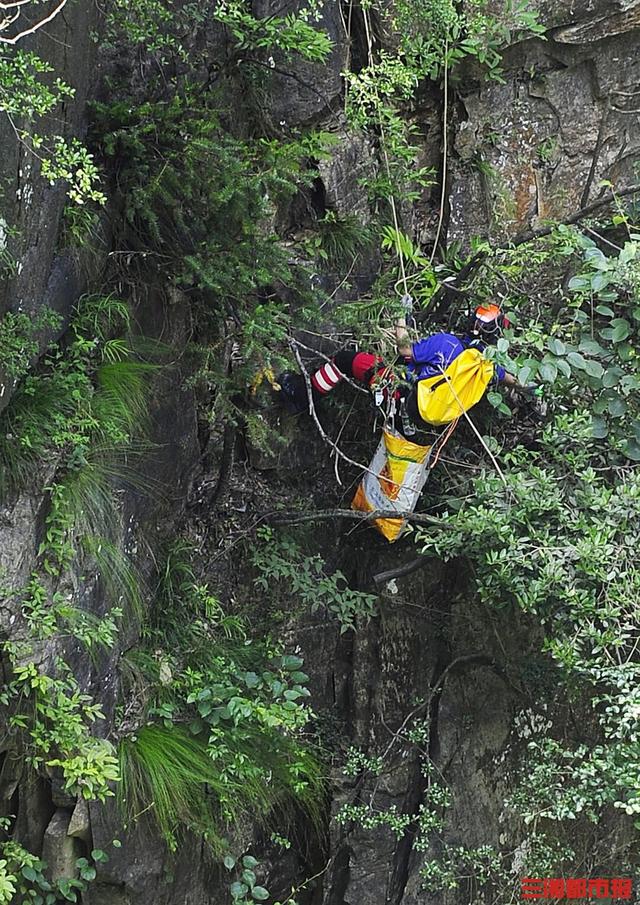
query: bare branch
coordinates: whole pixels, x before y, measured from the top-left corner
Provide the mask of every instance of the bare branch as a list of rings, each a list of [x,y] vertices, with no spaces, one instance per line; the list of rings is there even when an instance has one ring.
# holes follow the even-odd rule
[[[423,555],[413,559],[406,563],[393,569],[374,574],[373,577],[374,583],[379,586],[384,584],[396,578],[404,577],[425,567],[431,561],[429,557]]]
[[[0,2],[0,9],[5,10],[11,9],[22,6],[28,3],[32,2],[32,0],[15,0],[15,2]]]
[[[328,362],[332,362],[333,358],[303,343],[299,340],[291,337],[291,341],[305,350],[313,353]],[[359,392],[369,396],[369,391],[367,390],[345,375],[343,375],[343,380],[352,386]]]
[[[533,229],[517,235],[512,241],[497,247],[501,248],[517,247],[534,239],[544,237],[551,234],[558,225],[572,225],[589,216],[601,208],[614,202],[619,198],[640,193],[640,184],[635,184],[624,189],[617,191],[610,191],[600,198],[579,210],[562,221],[555,222],[548,226]]]
[[[365,465],[354,460],[347,456],[327,434],[319,420],[314,406],[311,382],[295,342],[291,340],[290,345],[304,378],[308,400],[308,410],[314,421],[322,439],[334,450],[334,453],[348,463],[363,471],[376,474]]]
[[[547,226],[535,228],[519,234],[508,241],[493,247],[494,251],[517,247],[535,239],[544,237],[551,234],[558,225],[572,225],[590,216],[602,208],[615,202],[616,199],[640,193],[640,184],[635,184],[626,188],[615,191],[610,191],[597,200],[582,208],[563,220],[554,222]],[[457,287],[464,281],[482,264],[488,254],[484,251],[480,251],[472,255],[453,280],[442,284],[432,299],[428,311],[419,312],[415,317],[416,321],[420,322],[441,312],[445,307],[452,294],[465,294]]]
[[[23,38],[34,33],[57,17],[66,5],[67,0],[60,0],[51,13],[33,24],[29,27],[24,29],[17,34],[11,37],[7,37],[2,34],[17,17],[15,14],[10,20],[6,20],[0,23],[0,43],[11,45],[15,45]],[[21,0],[17,0],[9,5],[2,4],[2,7],[7,8],[24,5]]]
[[[441,529],[445,529],[448,527],[446,523],[435,517],[424,513],[406,512],[398,512],[391,510],[374,510],[370,512],[364,512],[347,509],[331,509],[329,510],[306,511],[284,510],[267,513],[262,516],[262,521],[268,521],[273,524],[293,524],[316,520],[333,519],[349,519],[367,523],[379,519],[393,519],[410,521],[420,525],[427,525]]]

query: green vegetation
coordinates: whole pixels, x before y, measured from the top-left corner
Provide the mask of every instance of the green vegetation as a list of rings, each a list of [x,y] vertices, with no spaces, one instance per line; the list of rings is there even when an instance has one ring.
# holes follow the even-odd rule
[[[35,373],[25,376],[1,418],[3,428],[0,454],[3,495],[32,484],[39,470],[47,469],[46,460],[54,463],[55,473],[48,489],[49,502],[38,557],[38,566],[24,588],[1,588],[3,604],[19,614],[23,628],[17,639],[2,643],[3,663],[9,676],[0,697],[6,716],[5,742],[34,769],[59,770],[67,790],[84,798],[104,800],[113,793],[112,785],[118,778],[118,763],[112,743],[93,736],[92,725],[103,717],[100,705],[82,690],[67,662],[59,654],[50,665],[41,663],[36,653],[42,641],[74,639],[84,644],[91,656],[115,643],[123,603],[129,607],[133,596],[130,563],[113,545],[121,531],[114,479],[127,472],[118,463],[122,451],[130,457],[135,451],[133,435],[144,428],[145,377],[154,369],[136,361],[127,341],[113,336],[129,327],[129,307],[113,297],[90,297],[83,299],[74,317],[67,343],[52,347]],[[93,552],[96,565],[111,551],[107,585],[113,606],[100,616],[79,606],[65,583],[70,567]],[[23,346],[23,354],[31,356],[31,351]]]
[[[146,629],[147,644],[126,656],[126,683],[142,703],[140,712],[123,714],[123,732],[130,721],[148,721],[122,739],[119,750],[123,781],[117,794],[129,821],[149,812],[171,847],[175,847],[185,829],[200,833],[218,853],[224,850],[224,830],[249,819],[266,819],[275,811],[284,816],[288,807],[303,807],[311,821],[318,822],[323,792],[322,771],[304,734],[311,712],[305,703],[308,696],[302,658],[283,654],[274,644],[247,639],[245,622],[226,616],[206,586],[197,583],[184,544],[170,550],[158,589],[156,616]]]
[[[57,330],[61,324],[61,317],[49,309],[43,308],[34,318],[22,313],[15,314],[9,311],[0,322],[0,370],[8,378],[14,381],[18,380],[28,372],[31,362],[39,352],[38,334],[47,330]]]
[[[305,555],[296,542],[289,538],[277,536],[272,529],[263,528],[258,531],[258,542],[252,555],[252,560],[259,573],[255,581],[257,586],[277,597],[286,591],[312,612],[324,609],[338,618],[342,633],[355,628],[358,619],[367,620],[376,613],[377,596],[351,589],[345,576],[339,570],[328,575],[321,555]]]
[[[0,696],[6,746],[40,774],[54,772],[72,795],[103,802],[115,793],[128,829],[146,822],[175,852],[191,833],[203,839],[229,872],[234,905],[264,901],[270,896],[253,855],[231,853],[239,829],[256,824],[279,839],[304,820],[321,839],[328,785],[321,719],[315,720],[303,659],[272,638],[309,609],[339,622],[345,648],[385,604],[375,595],[349,587],[346,576],[286,533],[243,522],[219,558],[249,549],[257,601],[239,603],[202,554],[180,538],[168,551],[151,539],[140,576],[134,543],[125,544],[121,491],[125,487],[151,499],[163,492],[136,467],[151,447],[146,435],[150,396],[164,351],[136,335],[135,318],[149,297],[185,309],[176,320],[191,338],[180,379],[197,392],[202,429],[223,433],[230,426],[267,452],[283,440],[247,391],[261,372],[292,365],[288,341],[298,332],[337,324],[341,339],[356,336],[385,347],[384,326],[402,310],[398,296],[408,288],[422,316],[438,302],[439,325],[460,326],[466,305],[444,311],[442,283],[469,265],[462,291],[476,302],[500,299],[515,324],[489,353],[526,383],[544,382],[549,413],[546,425],[529,432],[512,416],[516,403],[497,389],[488,395],[490,421],[477,414],[485,445],[474,468],[448,471],[446,495],[429,498],[435,525],[413,533],[419,553],[470,565],[469,607],[519,614],[542,644],[541,661],[559,691],[548,700],[557,706],[520,747],[521,782],[504,805],[521,833],[523,870],[543,875],[571,868],[574,825],[599,824],[617,813],[640,829],[639,692],[636,546],[640,535],[640,484],[631,463],[640,461],[639,360],[640,233],[621,203],[613,220],[563,228],[514,248],[494,249],[476,238],[468,255],[457,245],[425,249],[407,231],[402,215],[435,183],[434,169],[418,165],[422,97],[439,95],[444,136],[461,80],[502,79],[501,48],[515,39],[541,35],[542,27],[526,4],[403,0],[352,6],[345,25],[352,55],[345,73],[344,116],[312,129],[274,122],[269,93],[291,60],[326,65],[334,51],[316,1],[292,14],[257,18],[243,0],[208,5],[116,0],[107,10],[102,50],[127,56],[126,75],[116,65],[91,113],[89,145],[110,177],[114,246],[105,288],[81,300],[63,339],[41,351],[42,334],[60,327],[55,314],[6,314],[0,323],[0,371],[16,391],[0,418],[0,499],[47,482],[36,567],[24,587],[3,587],[1,597],[20,627],[2,648],[7,677]],[[433,894],[464,888],[496,905],[509,901],[513,854],[500,841],[461,847],[447,832],[456,797],[432,757],[432,707],[437,689],[423,701],[408,701],[401,733],[381,749],[349,751],[345,770],[357,792],[336,816],[342,830],[386,831],[411,844],[425,890]],[[80,143],[35,135],[32,121],[53,111],[74,93],[31,53],[1,51],[0,105],[51,181],[65,180],[73,204],[102,201],[94,159]],[[76,901],[104,854],[77,860],[77,877],[50,883],[43,863],[12,840],[0,843],[0,901]],[[321,162],[330,160],[347,129],[365,138],[378,160],[360,186],[371,207],[366,218],[326,206],[317,187]],[[59,653],[79,641],[94,664],[116,647],[124,618],[131,641],[119,662],[120,694],[109,742],[97,736],[100,709]],[[416,758],[422,795],[414,812],[379,804],[379,787],[408,755]],[[381,268],[370,294],[336,308],[335,297],[357,265],[379,246]],[[89,245],[98,222],[95,209],[70,206],[64,242]],[[500,174],[478,157],[476,165],[494,192],[494,217],[511,218]],[[105,604],[99,614],[78,602],[91,575]],[[588,714],[587,725],[571,732],[557,713],[572,706]],[[557,148],[549,137],[537,146],[538,166],[549,164]],[[330,296],[321,290],[338,272],[345,278]],[[447,142],[437,178],[447,187]],[[499,456],[501,474],[494,471],[486,452]]]
[[[6,905],[14,901],[17,894],[23,897],[21,902],[32,902],[36,905],[55,905],[60,902],[79,902],[79,897],[96,877],[98,865],[108,861],[108,855],[100,849],[93,849],[90,854],[90,858],[82,857],[75,860],[76,877],[63,877],[53,881],[47,878],[47,863],[31,853],[18,843],[12,840],[0,843],[0,852],[3,856],[0,862],[0,903]],[[2,818],[0,825],[3,831],[9,830],[10,821],[6,818]],[[117,848],[120,844],[118,840],[113,840],[112,845]]]
[[[556,820],[574,819],[583,812],[596,823],[608,803],[631,814],[639,813],[638,778],[640,767],[635,729],[638,689],[638,667],[634,657],[639,628],[636,611],[637,583],[634,546],[628,542],[639,521],[639,485],[636,473],[624,470],[616,482],[604,471],[593,467],[590,446],[591,425],[588,413],[561,415],[543,431],[537,451],[518,449],[507,455],[506,487],[496,476],[486,473],[472,501],[457,512],[441,516],[448,530],[421,536],[420,544],[446,558],[465,553],[476,560],[476,591],[485,606],[518,607],[536,617],[545,630],[544,646],[565,676],[569,687],[589,692],[599,725],[600,743],[592,747],[579,745],[572,749],[548,737],[531,741],[530,750],[543,756],[529,774],[525,818],[546,817]],[[483,545],[472,544],[473,537],[483,536]]]
[[[88,201],[102,203],[107,199],[98,188],[99,174],[91,155],[83,145],[75,139],[67,139],[59,135],[47,136],[40,135],[33,131],[33,121],[51,112],[66,99],[74,96],[75,90],[59,78],[51,79],[53,67],[33,53],[0,44],[0,114],[6,117],[20,141],[40,163],[42,175],[51,184],[63,179],[67,186],[67,193],[71,201],[77,204],[83,204]]]
[[[605,253],[592,237],[576,228],[560,226],[549,239],[530,244],[514,253],[499,253],[476,279],[479,297],[490,297],[496,288],[496,272],[512,291],[507,302],[519,326],[497,343],[498,357],[525,383],[538,379],[548,386],[547,394],[560,406],[564,400],[570,399],[573,407],[590,411],[593,439],[608,439],[614,453],[635,461],[640,460],[640,413],[637,408],[637,391],[640,381],[637,347],[639,337],[640,313],[637,303],[637,294],[640,277],[640,236],[632,227],[624,244]],[[529,281],[535,280],[536,272],[543,280],[545,268],[557,268],[567,261],[574,272],[564,293],[558,286],[553,288],[554,307],[532,306],[525,291],[518,286],[527,272]],[[606,446],[595,447],[604,452]]]

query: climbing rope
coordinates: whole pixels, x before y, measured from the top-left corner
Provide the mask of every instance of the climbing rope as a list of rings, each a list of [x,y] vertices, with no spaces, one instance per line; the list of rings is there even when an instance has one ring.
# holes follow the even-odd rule
[[[458,417],[448,425],[447,429],[440,435],[431,448],[427,462],[429,470],[433,469],[439,461],[441,453],[454,432],[460,419]]]
[[[400,265],[401,279],[397,282],[402,282],[405,296],[409,296],[408,282],[403,251],[399,240],[400,232],[400,223],[394,196],[391,185],[391,172],[389,159],[386,146],[386,135],[380,109],[380,97],[378,93],[377,82],[374,81],[374,89],[376,98],[378,121],[380,132],[380,145],[384,159],[387,178],[390,189],[387,197],[391,207],[395,233],[395,243]],[[373,51],[372,33],[369,9],[365,6],[362,11],[367,43],[368,67],[373,68],[375,61]]]

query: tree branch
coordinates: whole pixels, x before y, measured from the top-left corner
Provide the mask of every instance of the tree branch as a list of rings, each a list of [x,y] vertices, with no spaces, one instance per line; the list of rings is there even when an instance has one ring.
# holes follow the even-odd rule
[[[307,371],[302,360],[294,340],[290,340],[290,345],[304,378],[307,393],[309,414],[311,415],[322,438],[334,450],[335,454],[348,463],[363,471],[375,474],[367,466],[352,459],[344,454],[338,446],[327,434],[319,420],[314,406],[311,382]]]
[[[572,225],[589,216],[596,211],[622,197],[640,193],[640,184],[635,184],[619,191],[611,191],[599,199],[582,208],[564,220],[555,222],[549,226],[532,229],[518,235],[510,242],[497,246],[499,249],[519,246],[535,239],[550,235],[558,225]]]
[[[273,524],[295,524],[310,521],[330,519],[348,519],[367,523],[377,519],[393,519],[410,521],[420,525],[427,525],[441,529],[447,529],[447,524],[438,518],[424,513],[406,512],[398,512],[391,510],[374,510],[370,512],[364,512],[348,509],[330,509],[305,512],[307,511],[283,510],[265,514],[261,517],[263,521],[268,521]]]
[[[333,362],[333,358],[303,343],[298,339],[291,337],[290,341],[307,351],[311,352],[328,362]],[[359,392],[369,396],[369,391],[345,375],[343,375],[343,380]]]
[[[1,23],[0,28],[0,43],[14,45],[23,38],[34,33],[57,17],[65,6],[68,0],[61,0],[50,14],[12,37],[6,37],[1,32],[4,30],[16,19],[15,15],[11,20]],[[18,3],[12,3],[7,5],[3,4],[4,8],[21,5],[23,5]]]
[[[518,234],[507,242],[494,246],[494,250],[504,250],[517,247],[535,239],[542,238],[551,234],[558,225],[572,225],[589,216],[607,205],[614,203],[616,199],[635,194],[640,194],[640,184],[635,184],[618,191],[610,191],[600,198],[580,209],[562,221],[556,221],[550,225],[536,228]],[[419,312],[415,317],[416,321],[423,322],[428,316],[441,311],[451,293],[460,295],[462,291],[457,287],[470,276],[484,260],[488,253],[484,251],[479,251],[470,258],[461,269],[453,280],[442,284],[434,296],[428,311]]]
[[[404,577],[425,567],[430,561],[429,557],[425,556],[420,556],[394,569],[389,570],[374,574],[373,579],[374,583],[379,586],[384,584],[396,578]]]

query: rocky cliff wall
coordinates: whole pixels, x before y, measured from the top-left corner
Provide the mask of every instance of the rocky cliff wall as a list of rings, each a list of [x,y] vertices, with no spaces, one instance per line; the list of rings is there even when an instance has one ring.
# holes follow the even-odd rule
[[[529,675],[535,668],[535,635],[527,620],[487,613],[468,595],[464,572],[435,562],[420,572],[382,588],[379,616],[345,637],[330,619],[303,617],[285,630],[306,657],[319,716],[333,726],[344,749],[351,743],[367,751],[390,750],[392,770],[367,787],[332,775],[329,812],[374,794],[379,804],[416,819],[433,780],[419,770],[420,747],[427,749],[455,800],[442,835],[442,847],[497,845],[512,851],[510,866],[516,876],[523,829],[505,812],[504,800],[517,782],[519,755],[532,723],[546,719],[544,707],[567,707]],[[414,116],[423,129],[424,161],[446,179],[445,233],[449,242],[484,235],[501,242],[550,217],[563,217],[597,198],[603,178],[621,186],[635,179],[640,131],[637,109],[640,89],[639,4],[573,2],[540,6],[549,34],[508,49],[503,84],[486,84],[470,69],[453,88],[446,166],[443,162],[441,99],[426,97]],[[205,573],[233,596],[255,597],[251,568],[241,546],[223,569],[213,563],[222,534],[242,533],[254,505],[297,489],[323,508],[337,502],[332,470],[319,443],[312,452],[291,424],[292,444],[276,465],[240,454],[224,493],[210,506],[205,489],[216,481],[221,443],[212,434],[204,470],[196,434],[196,401],[179,367],[167,368],[152,405],[153,434],[160,445],[144,466],[168,491],[162,502],[141,500],[130,490],[123,492],[123,545],[140,546],[141,571],[151,571],[155,538],[185,528],[199,539]],[[325,837],[311,840],[306,859],[272,857],[273,890],[318,872],[319,878],[299,898],[310,905],[412,905],[416,903],[467,905],[478,893],[472,886],[432,895],[422,890],[421,867],[436,852],[416,853],[411,845],[416,828],[414,819],[398,839],[385,827],[366,832],[355,825],[327,823]],[[3,223],[15,228],[6,247],[19,266],[6,280],[0,310],[34,312],[45,303],[66,316],[105,259],[100,254],[89,275],[77,255],[58,246],[64,191],[39,181],[36,165],[8,130],[2,137]],[[346,46],[339,6],[331,2],[324,7],[323,23],[337,44],[328,66],[307,66],[275,78],[270,86],[274,121],[339,128],[340,141],[320,172],[326,207],[366,218],[369,210],[356,178],[377,167],[370,143],[347,130],[339,114]],[[199,846],[187,846],[174,859],[160,845],[134,833],[101,873],[85,900],[93,905],[129,905],[144,899],[166,905],[219,905],[227,900],[226,886]],[[89,816],[47,781],[21,777],[7,757],[0,781],[4,812],[17,814],[18,836],[36,852],[61,862],[122,833],[115,809],[92,804]],[[14,588],[22,585],[33,569],[48,503],[46,488],[56,469],[51,461],[26,492],[4,502],[0,512],[0,565]],[[83,134],[86,96],[92,90],[93,52],[88,36],[94,14],[73,3],[52,34],[38,39],[59,74],[78,89],[64,110],[65,130]],[[334,537],[319,529],[321,548],[363,588],[373,588],[372,574],[409,556],[410,543],[388,549],[379,538],[341,531]],[[114,709],[120,648],[95,666],[78,650],[70,653],[87,689],[100,697],[108,714]],[[149,297],[139,315],[179,350],[189,334],[184,312]],[[436,185],[408,213],[415,234],[426,244],[434,240],[439,195]],[[610,827],[580,829],[586,848],[607,863],[607,844],[623,831],[613,821]],[[101,613],[105,602],[98,580],[79,574],[69,577],[70,587]],[[403,720],[416,706],[424,709],[424,736],[417,747],[403,739]],[[2,611],[2,631],[11,638],[20,624],[20,612]],[[82,824],[77,836],[68,836],[72,814]],[[364,287],[374,274],[365,267],[358,278]],[[120,640],[123,648],[135,638],[135,626]],[[11,388],[6,384],[0,407],[8,403]]]

